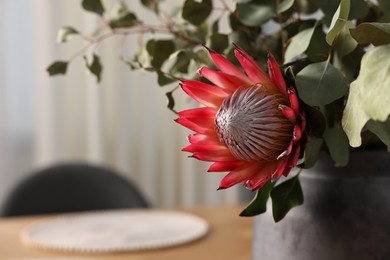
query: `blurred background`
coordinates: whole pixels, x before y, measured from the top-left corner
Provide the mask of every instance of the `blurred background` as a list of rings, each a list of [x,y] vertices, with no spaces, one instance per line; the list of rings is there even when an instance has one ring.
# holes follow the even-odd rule
[[[131,53],[137,45],[136,36],[123,39],[119,37],[105,41],[92,51],[99,53],[104,67],[102,81],[97,85],[96,78],[86,73],[81,55],[71,63],[66,76],[49,77],[46,71],[47,66],[55,60],[67,60],[85,45],[84,41],[76,37],[70,42],[62,46],[55,42],[58,28],[67,25],[89,33],[99,22],[95,15],[82,11],[79,0],[63,1],[41,0],[0,0],[0,205],[17,182],[38,169],[58,163],[71,162],[83,162],[111,167],[136,184],[153,206],[160,207],[231,204],[239,202],[243,192],[242,187],[235,187],[222,191],[215,191],[224,173],[206,173],[209,164],[186,157],[189,155],[179,150],[187,144],[186,137],[189,132],[174,122],[175,114],[166,107],[165,93],[178,85],[176,84],[161,88],[157,85],[155,75],[144,72],[132,72],[119,60],[118,50]],[[141,19],[153,23],[153,14],[142,8],[138,1],[130,0],[126,3]],[[176,91],[177,108],[194,106],[180,91]],[[104,2],[107,7],[112,6],[116,1],[108,0]]]

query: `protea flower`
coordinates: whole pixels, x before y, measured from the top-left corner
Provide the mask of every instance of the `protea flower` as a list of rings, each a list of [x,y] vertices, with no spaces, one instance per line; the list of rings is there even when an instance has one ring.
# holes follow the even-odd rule
[[[225,189],[241,182],[248,188],[252,190],[258,190],[271,179],[276,180],[282,175],[287,176],[292,168],[296,165],[301,153],[305,138],[305,114],[300,108],[296,93],[293,87],[287,88],[286,84],[274,58],[269,53],[268,58],[269,79],[264,72],[246,52],[235,45],[234,53],[242,67],[244,72],[234,65],[223,56],[209,49],[211,57],[219,71],[203,67],[198,70],[198,74],[209,80],[213,85],[194,80],[186,80],[181,82],[182,89],[190,96],[205,106],[186,110],[179,112],[178,123],[196,132],[188,137],[190,144],[182,150],[193,153],[192,157],[205,161],[214,162],[207,171],[212,172],[230,172],[221,180],[219,189]]]

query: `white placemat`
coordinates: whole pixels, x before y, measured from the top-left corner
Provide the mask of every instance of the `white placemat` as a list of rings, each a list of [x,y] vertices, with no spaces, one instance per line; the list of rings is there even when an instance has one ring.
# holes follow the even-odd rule
[[[117,211],[97,212],[66,215],[50,220],[33,224],[22,230],[21,235],[22,241],[28,244],[44,248],[58,250],[80,252],[116,252],[136,250],[154,249],[173,246],[189,242],[200,238],[206,234],[209,228],[208,223],[203,219],[197,216],[190,214],[181,212],[160,210],[119,210]]]

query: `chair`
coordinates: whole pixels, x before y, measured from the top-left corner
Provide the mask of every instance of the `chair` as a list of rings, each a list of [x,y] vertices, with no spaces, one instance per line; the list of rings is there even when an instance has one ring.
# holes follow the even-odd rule
[[[127,208],[144,208],[149,207],[149,204],[137,188],[131,183],[123,178],[115,172],[109,169],[85,164],[64,164],[54,166],[41,170],[21,181],[9,195],[6,199],[4,205],[0,211],[1,217],[39,214],[82,211]]]

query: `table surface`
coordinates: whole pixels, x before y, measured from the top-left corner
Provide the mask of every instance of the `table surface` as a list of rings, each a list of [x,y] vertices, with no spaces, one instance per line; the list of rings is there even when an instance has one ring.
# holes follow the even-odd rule
[[[187,209],[178,209],[179,211],[192,213],[206,219],[210,225],[210,232],[204,237],[199,240],[186,244],[168,248],[128,252],[99,254],[75,253],[67,253],[37,248],[23,244],[19,237],[20,231],[25,227],[35,221],[55,218],[59,215],[34,216],[6,218],[0,218],[0,260],[73,260],[89,260],[94,259],[117,260],[125,259],[140,260],[159,259],[163,260],[168,259],[199,259],[204,260],[213,259],[232,259],[236,260],[247,259],[251,259],[252,237],[252,219],[240,217],[238,215],[244,207],[242,204],[235,206],[211,207],[199,207]]]

